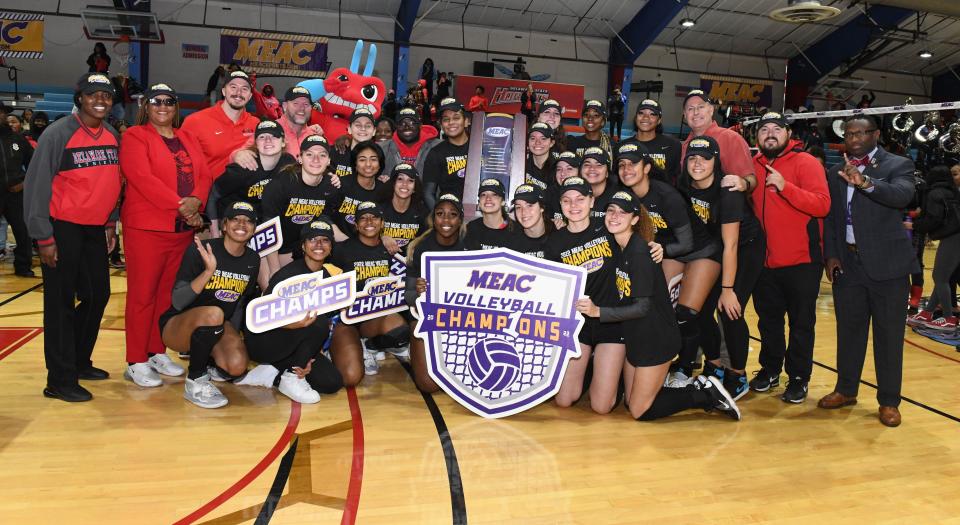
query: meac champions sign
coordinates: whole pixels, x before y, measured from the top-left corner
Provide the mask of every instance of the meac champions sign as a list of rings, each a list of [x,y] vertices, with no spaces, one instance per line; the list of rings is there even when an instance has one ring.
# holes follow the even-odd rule
[[[253,70],[262,75],[285,76],[292,76],[304,78],[324,78],[331,64],[327,60],[328,38],[304,35],[284,34],[253,31],[229,30],[221,30],[220,51],[220,63],[225,66],[235,62],[244,70]]]
[[[0,11],[0,57],[13,58],[42,59],[44,46],[43,36],[44,32],[44,16],[37,14],[6,12]]]
[[[708,75],[700,75],[700,88],[713,100],[719,100],[723,102],[753,103],[763,107],[769,107],[772,103],[772,82],[768,80],[751,79],[735,77]]]

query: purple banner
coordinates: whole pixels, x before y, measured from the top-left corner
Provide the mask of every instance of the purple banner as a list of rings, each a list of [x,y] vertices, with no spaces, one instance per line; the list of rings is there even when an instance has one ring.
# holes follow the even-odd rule
[[[518,315],[497,309],[488,309],[446,304],[424,304],[422,310],[423,320],[418,329],[423,332],[458,330],[469,330],[476,333],[484,333],[497,334],[504,333],[547,344],[565,346],[576,345],[573,335],[579,324],[578,319],[522,313]]]
[[[283,34],[252,31],[228,30],[221,30],[220,51],[220,64],[225,65],[235,63],[247,71],[253,71],[262,76],[288,76],[304,78],[324,78],[331,64],[327,60],[327,38],[304,35]]]

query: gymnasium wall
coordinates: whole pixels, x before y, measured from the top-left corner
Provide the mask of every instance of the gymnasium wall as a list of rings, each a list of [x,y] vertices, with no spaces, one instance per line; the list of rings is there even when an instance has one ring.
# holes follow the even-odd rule
[[[334,67],[349,66],[356,38],[388,42],[393,39],[394,19],[381,16],[344,14],[295,8],[216,1],[152,0],[152,9],[161,19],[167,43],[150,47],[150,79],[167,81],[183,92],[200,94],[218,61],[219,26],[325,35],[330,38],[328,55]],[[423,20],[413,28],[409,77],[414,79],[425,57],[432,58],[438,70],[472,75],[473,62],[524,56],[529,74],[550,74],[550,80],[583,84],[587,98],[606,98],[608,40],[603,38],[515,31]],[[674,49],[653,45],[635,61],[633,80],[663,80],[664,92],[657,97],[664,107],[666,126],[678,126],[682,99],[676,97],[676,86],[698,87],[699,72],[773,80],[774,107],[778,107],[783,95],[784,60],[687,49]],[[61,2],[57,0],[6,0],[5,8],[50,13],[58,11],[69,16],[46,15],[46,57],[41,61],[7,60],[21,69],[21,85],[71,85],[86,68],[85,61],[94,44],[83,36],[81,19],[75,16],[87,2]],[[928,100],[931,78],[863,70],[856,75],[870,81],[869,88],[877,91],[876,105],[901,104],[909,93],[917,104]],[[378,43],[377,74],[389,84],[392,73],[392,43]],[[210,52],[207,60],[183,59],[180,43],[208,44]],[[298,79],[274,78],[268,80],[280,93]],[[633,109],[646,94],[632,93],[630,104]],[[817,102],[817,110],[826,106],[826,102]]]

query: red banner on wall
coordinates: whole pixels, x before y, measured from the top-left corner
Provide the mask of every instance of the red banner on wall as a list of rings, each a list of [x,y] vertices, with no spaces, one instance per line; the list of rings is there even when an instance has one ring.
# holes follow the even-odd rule
[[[511,114],[521,113],[520,102],[521,95],[526,89],[528,83],[532,84],[537,97],[538,104],[544,100],[551,99],[557,100],[563,108],[562,117],[579,119],[584,101],[584,87],[581,85],[508,79],[462,75],[457,75],[455,83],[455,97],[462,103],[466,105],[474,94],[477,86],[482,85],[485,90],[485,95],[489,101],[488,108],[490,112],[499,112]]]

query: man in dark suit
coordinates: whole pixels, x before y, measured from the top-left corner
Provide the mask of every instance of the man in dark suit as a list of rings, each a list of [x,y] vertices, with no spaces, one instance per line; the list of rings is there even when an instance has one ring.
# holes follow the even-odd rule
[[[873,118],[861,115],[852,117],[845,123],[844,143],[846,147],[845,162],[830,168],[827,173],[832,205],[824,225],[827,277],[832,281],[837,328],[837,358],[838,380],[834,391],[821,399],[818,404],[819,408],[834,409],[855,404],[866,351],[869,327],[872,319],[875,365],[878,385],[879,419],[885,426],[896,427],[902,422],[899,410],[902,369],[902,355],[905,320],[904,301],[908,294],[908,275],[920,270],[902,223],[902,210],[910,201],[914,192],[914,165],[909,159],[888,153],[876,145],[881,132]]]

